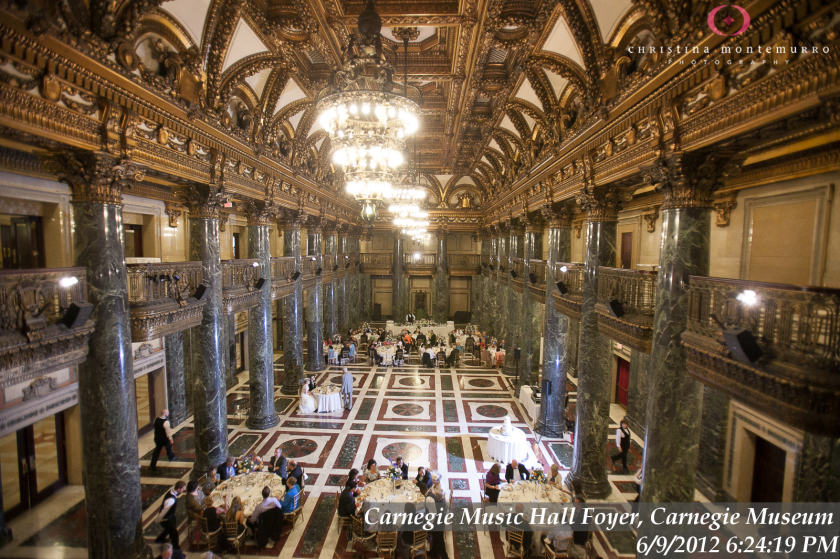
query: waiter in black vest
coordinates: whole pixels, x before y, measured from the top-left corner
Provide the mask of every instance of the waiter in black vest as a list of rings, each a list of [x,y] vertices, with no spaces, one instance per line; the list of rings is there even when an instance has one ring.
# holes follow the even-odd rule
[[[154,422],[154,439],[155,447],[151,459],[150,468],[155,469],[162,449],[165,447],[170,463],[176,459],[171,445],[173,441],[170,423],[168,419],[169,415],[169,411],[165,408],[161,413],[160,417],[156,418]]]
[[[165,496],[158,515],[155,520],[162,525],[163,531],[155,540],[156,543],[164,543],[168,536],[174,549],[179,549],[179,540],[177,527],[176,512],[177,498],[185,491],[186,483],[183,480],[176,482],[173,488],[169,490]]]

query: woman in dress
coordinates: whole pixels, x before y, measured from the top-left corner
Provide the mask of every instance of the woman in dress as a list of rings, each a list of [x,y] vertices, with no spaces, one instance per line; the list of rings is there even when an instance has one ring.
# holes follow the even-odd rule
[[[314,414],[317,408],[317,404],[313,396],[309,395],[309,381],[307,380],[304,384],[300,399],[299,408],[299,414]]]
[[[497,503],[501,487],[502,481],[500,477],[500,469],[499,464],[494,464],[486,475],[485,482],[485,491],[491,503]]]
[[[548,484],[556,487],[562,491],[562,478],[559,473],[559,469],[557,464],[552,464],[550,468],[550,473],[548,477]]]
[[[371,459],[368,463],[365,473],[365,482],[369,483],[380,479],[381,475],[377,467],[377,464],[375,460]]]
[[[237,526],[237,533],[240,534],[246,530],[245,517],[243,508],[241,498],[238,496],[233,498],[233,500],[226,514],[226,522],[236,522]]]

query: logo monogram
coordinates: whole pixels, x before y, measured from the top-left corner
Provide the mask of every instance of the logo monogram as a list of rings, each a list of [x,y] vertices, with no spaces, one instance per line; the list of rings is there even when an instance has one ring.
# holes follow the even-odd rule
[[[710,29],[715,33],[722,36],[736,36],[742,34],[749,27],[750,21],[749,13],[742,7],[735,5],[721,5],[716,7],[709,13],[707,21]],[[715,23],[715,16],[720,10],[728,7],[734,9],[741,13],[743,20],[743,25],[737,32],[728,34],[723,32],[718,29]],[[728,26],[730,26],[736,21],[731,15],[727,15],[722,22]]]

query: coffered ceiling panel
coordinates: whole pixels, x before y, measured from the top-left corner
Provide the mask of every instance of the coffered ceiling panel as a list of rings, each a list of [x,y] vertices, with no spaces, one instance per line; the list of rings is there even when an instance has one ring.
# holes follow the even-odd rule
[[[205,22],[212,0],[173,0],[164,4],[163,9],[175,18],[188,32],[194,44],[197,46],[201,45]]]
[[[268,52],[268,48],[263,43],[248,23],[242,19],[240,19],[234,32],[230,46],[227,51],[224,63],[222,69],[223,72],[235,63],[244,58],[253,55]]]

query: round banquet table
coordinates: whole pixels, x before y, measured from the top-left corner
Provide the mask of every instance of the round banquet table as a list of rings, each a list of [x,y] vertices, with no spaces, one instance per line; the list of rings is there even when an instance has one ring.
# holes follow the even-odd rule
[[[424,497],[419,491],[413,480],[402,480],[401,485],[397,486],[394,492],[392,480],[383,478],[367,484],[362,490],[360,495],[356,499],[356,504],[357,508],[361,507],[364,501],[383,503],[393,502],[398,503],[405,503],[409,502],[420,503],[424,502]]]
[[[527,457],[528,447],[525,433],[519,428],[512,428],[512,433],[508,435],[502,435],[500,426],[491,429],[488,435],[487,449],[489,457],[498,462],[505,464],[509,463],[514,459],[521,461]]]
[[[272,496],[281,500],[285,492],[285,488],[280,477],[270,472],[257,472],[249,474],[241,474],[222,482],[210,495],[214,501],[214,507],[225,507],[225,498],[227,498],[227,507],[231,504],[233,500],[237,496],[241,498],[246,518],[250,516],[258,504],[263,501],[262,490],[267,484],[270,488]]]
[[[383,358],[382,365],[388,365],[392,364],[397,349],[395,345],[393,346],[379,346],[376,348],[378,353]]]
[[[310,393],[316,399],[317,405],[317,412],[327,412],[338,411],[342,409],[340,393],[340,387],[334,386],[330,387],[319,387]]]
[[[532,503],[536,502],[549,503],[571,503],[571,496],[553,486],[529,481],[519,481],[514,484],[502,484],[498,500],[499,504],[504,503]],[[542,540],[550,533],[534,530],[531,550],[533,555],[542,555]],[[503,540],[507,538],[502,536]]]

